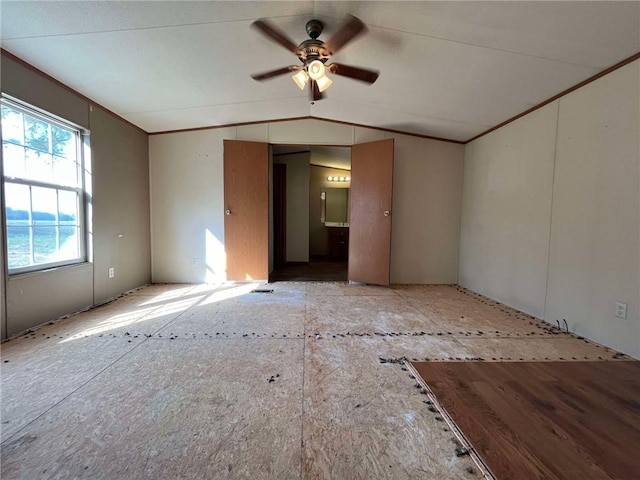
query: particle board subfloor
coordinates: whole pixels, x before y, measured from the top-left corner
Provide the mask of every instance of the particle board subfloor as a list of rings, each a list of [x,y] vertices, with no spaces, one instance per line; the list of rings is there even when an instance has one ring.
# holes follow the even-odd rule
[[[637,454],[637,443],[640,438],[640,362],[595,362],[446,362],[417,362],[412,365],[435,395],[440,406],[444,408],[499,480],[526,480],[530,479],[567,480],[577,479],[594,480],[640,478],[640,459]]]
[[[252,293],[258,285],[151,285],[97,308],[46,324],[2,344],[2,448],[1,478],[85,478],[89,479],[200,478],[408,479],[415,478],[461,479],[481,478],[471,458],[455,456],[456,445],[446,424],[425,407],[424,397],[399,359],[462,362],[546,359],[624,361],[629,357],[563,332],[515,310],[455,286],[396,286],[388,288],[320,282],[278,282],[267,285],[272,293]]]

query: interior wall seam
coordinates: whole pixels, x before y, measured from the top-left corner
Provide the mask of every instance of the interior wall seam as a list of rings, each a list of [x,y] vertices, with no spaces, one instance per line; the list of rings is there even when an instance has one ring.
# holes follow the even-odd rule
[[[553,163],[551,189],[550,214],[549,215],[549,232],[547,250],[547,264],[546,268],[545,291],[542,319],[548,322],[547,315],[547,302],[549,290],[549,277],[551,254],[551,244],[553,221],[553,209],[555,186],[555,179],[557,160],[558,139],[559,131],[560,104],[561,100],[559,98],[556,103],[556,120],[554,144]]]
[[[153,235],[154,229],[153,230],[154,225],[153,220],[154,216],[153,211],[154,211],[153,194],[152,170],[151,159],[151,136],[147,134],[148,172],[149,194],[149,228],[150,238],[149,242],[150,252],[149,250],[150,258],[150,279],[153,284],[155,273],[155,265],[153,252],[155,251],[154,239],[155,235]]]
[[[464,183],[466,166],[467,150],[469,144],[464,144],[464,149],[462,163],[462,179],[460,191],[460,214],[458,218],[458,253],[457,257],[456,280],[456,285],[460,285],[461,272],[462,264],[461,260],[462,250],[462,222],[464,205],[464,192],[465,194]]]

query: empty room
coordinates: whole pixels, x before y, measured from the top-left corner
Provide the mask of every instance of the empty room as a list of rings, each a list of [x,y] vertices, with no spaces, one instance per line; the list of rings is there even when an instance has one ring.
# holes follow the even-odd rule
[[[561,480],[640,479],[640,128],[640,1],[501,2],[469,1],[0,1],[0,97],[2,145],[0,195],[0,477],[4,479],[428,479]]]

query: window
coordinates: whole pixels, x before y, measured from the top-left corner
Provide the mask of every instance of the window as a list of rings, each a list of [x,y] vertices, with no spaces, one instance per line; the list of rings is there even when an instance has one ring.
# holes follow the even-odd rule
[[[83,160],[82,150],[83,134],[78,128],[18,103],[2,98],[0,103],[2,135],[8,264],[9,273],[20,273],[86,261],[85,242]]]

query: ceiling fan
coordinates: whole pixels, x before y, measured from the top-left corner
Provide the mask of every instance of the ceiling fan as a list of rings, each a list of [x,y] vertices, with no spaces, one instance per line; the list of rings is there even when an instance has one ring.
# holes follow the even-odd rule
[[[324,25],[318,20],[311,20],[306,23],[306,31],[310,38],[297,45],[285,34],[265,20],[258,20],[252,23],[260,32],[296,55],[303,65],[293,65],[257,74],[251,75],[254,80],[261,81],[292,72],[296,72],[292,78],[299,88],[303,89],[309,84],[310,99],[314,101],[322,99],[324,91],[332,84],[332,80],[327,76],[327,72],[355,79],[372,85],[379,77],[379,72],[362,68],[337,63],[325,64],[329,59],[350,41],[367,29],[364,23],[354,16],[349,16],[347,20],[326,43],[318,38],[322,32]]]

